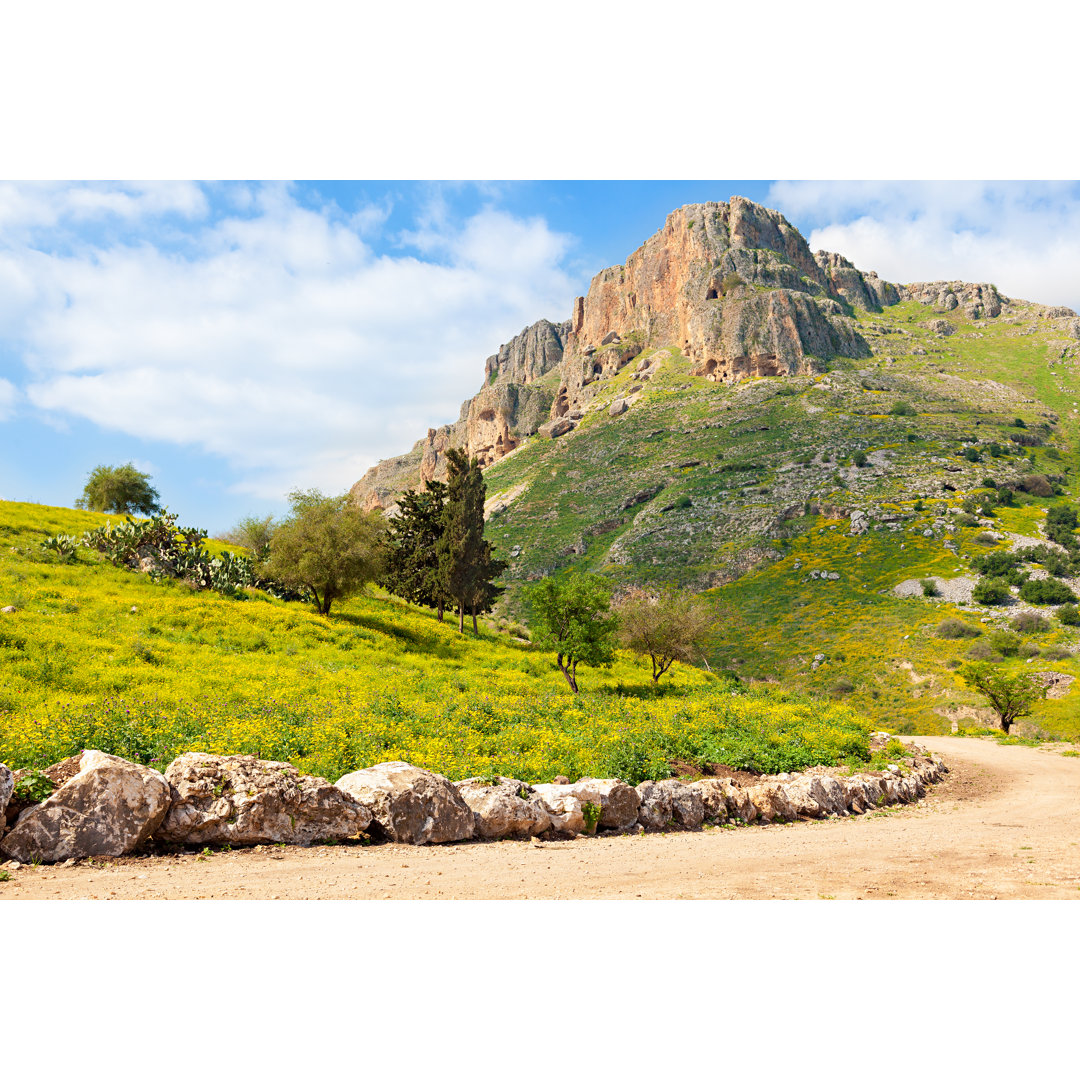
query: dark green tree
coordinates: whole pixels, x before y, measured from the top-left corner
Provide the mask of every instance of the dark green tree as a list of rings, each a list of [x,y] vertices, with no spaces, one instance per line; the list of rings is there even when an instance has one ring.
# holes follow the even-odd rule
[[[533,645],[556,652],[558,665],[573,692],[578,693],[576,673],[579,664],[590,666],[609,666],[613,660],[617,619],[611,612],[611,584],[597,575],[573,572],[561,577],[549,577],[530,589],[527,595],[532,614],[531,623]]]
[[[1045,697],[1047,689],[1038,679],[1034,673],[1026,672],[1010,675],[985,662],[968,664],[958,672],[966,684],[985,696],[998,716],[1001,729],[1006,735],[1017,718],[1030,715],[1036,702]]]
[[[150,484],[150,474],[138,471],[131,462],[120,466],[98,465],[89,475],[82,496],[75,501],[76,508],[112,513],[153,515],[160,511],[159,494]]]
[[[435,609],[441,622],[449,598],[440,586],[437,544],[443,532],[447,498],[447,485],[433,480],[421,491],[407,490],[399,500],[397,514],[388,520],[386,568],[381,583],[390,592],[409,602]]]
[[[270,553],[263,569],[266,576],[289,587],[310,592],[321,614],[328,614],[333,601],[351,595],[382,575],[386,524],[379,511],[363,512],[344,495],[334,497],[313,490],[292,492],[289,497],[292,510],[290,516],[275,529],[270,539]]]
[[[448,471],[447,500],[443,516],[443,528],[436,544],[438,563],[438,586],[457,606],[459,618],[459,631],[464,633],[464,618],[467,610],[472,614],[474,633],[478,632],[476,614],[489,610],[501,590],[493,582],[505,570],[507,563],[494,558],[492,546],[484,538],[484,507],[486,488],[477,458],[470,459],[463,451],[451,448],[447,452]]]

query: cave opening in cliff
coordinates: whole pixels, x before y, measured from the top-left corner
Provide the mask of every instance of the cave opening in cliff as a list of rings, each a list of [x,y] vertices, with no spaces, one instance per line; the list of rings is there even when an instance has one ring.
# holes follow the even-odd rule
[[[714,286],[708,289],[706,295],[706,300],[718,299],[718,289]]]

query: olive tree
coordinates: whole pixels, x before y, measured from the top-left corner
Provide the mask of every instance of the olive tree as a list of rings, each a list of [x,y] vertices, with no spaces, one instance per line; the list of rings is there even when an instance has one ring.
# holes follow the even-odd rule
[[[160,511],[158,491],[150,485],[150,474],[138,471],[131,462],[120,466],[99,465],[93,469],[89,475],[82,495],[74,502],[77,508],[109,513],[154,515]]]
[[[326,496],[316,490],[292,492],[289,496],[291,514],[273,530],[269,542],[269,555],[263,568],[266,576],[288,587],[310,591],[320,614],[328,614],[333,602],[353,594],[378,577],[383,570],[385,523],[379,511],[363,512],[349,500],[348,495]]]
[[[704,602],[698,597],[668,589],[652,592],[642,589],[634,589],[617,606],[620,641],[623,646],[641,656],[648,656],[652,664],[652,678],[655,684],[676,660],[689,665],[702,654],[713,629],[714,619]]]
[[[556,652],[558,665],[573,693],[578,693],[576,674],[578,665],[609,666],[614,658],[614,642],[618,621],[611,611],[611,584],[597,575],[573,572],[561,577],[549,577],[530,589],[528,595],[532,616],[530,623],[533,645]]]
[[[968,664],[959,672],[965,683],[985,696],[998,716],[1001,730],[1007,734],[1015,720],[1031,714],[1035,703],[1046,696],[1047,687],[1039,681],[1035,673],[1023,672],[1011,675],[986,662]]]

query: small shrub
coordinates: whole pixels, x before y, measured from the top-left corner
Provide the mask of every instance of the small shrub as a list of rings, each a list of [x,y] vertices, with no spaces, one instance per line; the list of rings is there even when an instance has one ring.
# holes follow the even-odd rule
[[[962,666],[962,662],[959,659],[952,658],[947,661],[945,666],[949,669],[954,670]]]
[[[1059,645],[1055,645],[1045,648],[1042,652],[1043,658],[1049,661],[1058,661],[1070,659],[1072,654],[1068,648]]]
[[[999,630],[991,633],[988,638],[989,646],[1004,656],[1016,656],[1022,640],[1016,635],[1005,630]]]
[[[973,447],[967,447],[963,452],[963,457],[970,462],[978,462],[982,460],[981,455],[978,450]]]
[[[1040,649],[1038,645],[1033,642],[1023,642],[1018,646],[1017,655],[1022,658],[1031,658],[1040,655]]]
[[[1063,583],[1055,578],[1048,578],[1039,580],[1031,579],[1024,582],[1020,589],[1020,597],[1030,603],[1049,604],[1075,603],[1077,599],[1076,595]]]
[[[1042,633],[1050,630],[1050,623],[1045,617],[1033,612],[1021,612],[1011,622],[1012,629],[1020,633]]]
[[[914,504],[913,509],[916,511],[920,511],[924,510],[925,506],[923,499],[919,498]]]
[[[835,680],[830,688],[830,692],[836,695],[839,695],[851,693],[855,688],[853,683],[847,678],[842,677]]]
[[[1019,428],[1026,428],[1026,422],[1021,418],[1015,418],[1013,421],[1013,426]]]
[[[982,532],[973,538],[974,542],[984,546],[995,546],[997,543],[996,539],[988,532]]]
[[[947,639],[975,638],[981,636],[982,631],[978,628],[955,618],[948,618],[939,623],[934,632],[936,636]]]
[[[998,658],[993,649],[985,642],[975,642],[969,649],[966,654],[967,658],[971,660],[980,661],[992,660]]]
[[[957,516],[957,523],[962,526],[967,527],[973,527],[978,525],[979,523],[978,519],[970,513],[963,513]]]
[[[917,410],[908,403],[903,401],[897,401],[891,408],[890,413],[895,416],[913,416],[917,415]]]
[[[1011,596],[1008,585],[1004,580],[997,578],[982,578],[973,589],[972,598],[976,603],[986,605],[997,605],[1005,603]]]
[[[924,597],[933,597],[941,594],[934,579],[929,579],[922,579],[920,583],[921,585]]]
[[[852,456],[852,460],[855,466],[861,468],[866,466],[868,461],[867,456],[862,450],[855,452]]]
[[[1080,608],[1075,604],[1062,604],[1058,609],[1056,613],[1058,619],[1063,625],[1072,626],[1076,626],[1080,625]]]

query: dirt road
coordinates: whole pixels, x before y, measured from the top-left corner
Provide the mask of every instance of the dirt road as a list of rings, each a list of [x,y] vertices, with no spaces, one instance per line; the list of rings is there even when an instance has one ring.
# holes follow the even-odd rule
[[[845,819],[679,833],[553,841],[511,841],[422,847],[347,845],[306,849],[268,847],[210,854],[116,859],[65,867],[18,867],[0,887],[0,900],[63,898],[403,899],[640,898],[1080,898],[1080,758],[1061,756],[1061,747],[1033,749],[970,739],[922,738],[918,741],[943,755],[952,772],[922,803]]]

